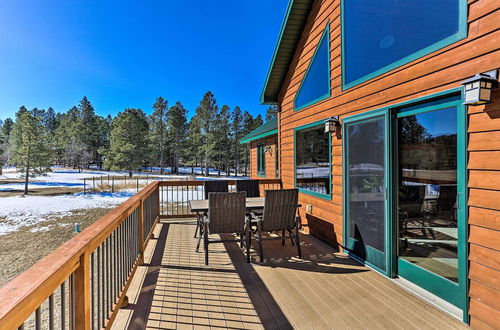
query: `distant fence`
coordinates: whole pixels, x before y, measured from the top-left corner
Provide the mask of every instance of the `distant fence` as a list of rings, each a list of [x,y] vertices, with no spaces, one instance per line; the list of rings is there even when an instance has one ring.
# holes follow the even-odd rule
[[[142,188],[146,186],[150,183],[154,181],[161,181],[166,178],[159,177],[152,175],[144,175],[132,177],[126,176],[112,176],[108,175],[106,176],[102,176],[87,178],[83,178],[84,186],[83,190],[84,194],[91,192],[109,192],[113,193],[123,188],[134,189],[138,192]]]
[[[144,251],[149,240],[152,236],[155,224],[162,218],[185,217],[194,217],[187,206],[189,200],[204,199],[204,182],[197,180],[171,180],[167,181],[153,181],[138,193],[99,219],[82,232],[65,243],[0,289],[1,302],[0,307],[0,329],[22,329],[27,328],[42,329],[110,329],[119,309],[125,305],[127,291],[137,267],[144,262]],[[262,195],[265,190],[282,188],[280,179],[261,179],[259,183]],[[235,190],[236,180],[228,180],[230,192]],[[114,180],[110,176],[110,184]]]

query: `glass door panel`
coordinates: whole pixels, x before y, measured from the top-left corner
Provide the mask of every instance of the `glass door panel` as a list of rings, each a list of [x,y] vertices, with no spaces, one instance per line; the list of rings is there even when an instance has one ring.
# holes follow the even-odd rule
[[[455,107],[398,118],[398,136],[399,204],[399,257],[409,262],[455,282],[458,282],[458,260],[457,245],[458,241],[457,210],[457,119]]]
[[[385,273],[386,269],[386,230],[385,226],[386,210],[386,172],[385,155],[386,131],[385,116],[381,115],[360,121],[347,123],[345,129],[346,172],[347,183],[345,195],[347,201],[346,218],[346,229],[347,247],[354,255]]]

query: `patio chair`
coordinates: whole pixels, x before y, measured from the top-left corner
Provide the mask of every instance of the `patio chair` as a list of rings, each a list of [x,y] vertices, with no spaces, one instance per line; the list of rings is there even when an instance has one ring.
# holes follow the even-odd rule
[[[238,192],[243,191],[247,192],[246,193],[246,197],[260,197],[260,191],[259,184],[258,180],[236,180],[236,189]]]
[[[208,215],[204,216],[203,221],[203,231],[205,254],[205,264],[208,265],[209,259],[209,245],[213,243],[236,242],[241,242],[246,236],[246,231],[248,231],[247,223],[245,215],[246,206],[245,203],[246,196],[244,192],[236,192],[232,193],[210,193],[208,197],[209,203],[209,208]],[[209,239],[208,234],[222,234],[227,233],[232,234],[236,233],[240,235],[241,238],[229,240],[217,240]]]
[[[224,180],[207,180],[209,181],[204,181],[204,199],[208,199],[208,194],[212,192],[228,192],[228,181]],[[197,218],[197,228],[196,226],[194,237],[196,238],[199,231],[200,237],[203,235],[202,230],[202,224],[201,220],[203,215],[198,215]],[[198,248],[199,246],[200,240],[198,240]]]
[[[209,199],[209,193],[214,192],[228,192],[228,181],[224,180],[207,180],[209,181],[204,181],[204,195],[205,199]]]
[[[255,238],[259,246],[259,252],[260,262],[264,261],[263,243],[264,240],[270,240],[281,239],[283,246],[286,238],[290,238],[293,245],[293,239],[297,247],[298,257],[302,259],[300,244],[299,233],[300,219],[297,215],[298,193],[298,189],[285,189],[283,190],[266,190],[265,195],[264,209],[261,217],[252,212],[252,222],[257,222],[255,229],[251,228],[251,233]],[[263,237],[262,232],[271,232],[273,231],[282,231],[282,237]],[[247,256],[247,262],[250,262],[250,256],[249,252],[250,244],[250,235],[247,234],[246,250]],[[288,232],[289,236],[285,236],[285,232]]]

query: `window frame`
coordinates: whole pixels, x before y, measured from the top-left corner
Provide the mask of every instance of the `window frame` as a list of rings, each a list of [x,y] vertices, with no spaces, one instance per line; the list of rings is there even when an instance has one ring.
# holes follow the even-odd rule
[[[297,187],[297,133],[303,130],[315,127],[324,127],[324,120],[320,120],[309,124],[304,125],[294,128],[294,138],[293,142],[294,152],[294,187],[299,190],[299,192],[324,199],[331,200],[333,191],[332,186],[332,133],[323,133],[328,135],[328,149],[329,171],[329,194],[324,194]]]
[[[327,98],[331,97],[331,68],[330,45],[330,22],[328,22],[323,30],[321,37],[315,48],[315,50],[309,62],[308,66],[304,75],[301,81],[298,89],[294,97],[293,101],[293,105],[294,111],[299,111],[309,107]],[[327,44],[327,53],[328,59],[327,63],[328,69],[328,93],[320,96],[298,107],[296,105],[296,101],[310,70],[322,42],[326,35],[328,37]]]
[[[381,75],[425,56],[461,40],[467,38],[467,0],[459,0],[458,29],[457,33],[454,34],[434,43],[407,56],[372,72],[349,83],[345,83],[345,73],[346,69],[345,64],[345,32],[344,3],[345,0],[340,0],[341,38],[341,85],[342,91],[346,90],[361,84]]]
[[[266,143],[262,142],[257,144],[257,176],[262,177],[266,177],[266,169],[265,152],[264,147],[265,149],[265,144]]]

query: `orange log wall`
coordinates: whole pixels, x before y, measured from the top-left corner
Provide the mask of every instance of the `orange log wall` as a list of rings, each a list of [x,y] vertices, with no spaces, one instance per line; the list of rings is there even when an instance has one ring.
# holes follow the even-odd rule
[[[341,91],[341,57],[340,0],[315,1],[281,92],[279,104],[281,111],[278,118],[280,149],[280,174],[284,188],[294,188],[294,167],[293,128],[339,114],[341,119],[346,116],[387,106],[458,87],[462,81],[476,74],[500,67],[500,19],[499,2],[495,0],[468,0],[468,37],[462,40],[347,90]],[[471,301],[470,305],[471,325],[477,328],[500,327],[500,96],[498,90],[494,95],[496,102],[485,107],[469,107],[469,142],[468,147],[469,188],[470,293]],[[332,142],[333,171],[332,175],[333,195],[330,201],[300,193],[300,200],[304,206],[300,213],[310,232],[338,248],[342,241],[342,156],[341,139],[333,137]],[[297,112],[293,108],[293,100],[323,31],[328,22],[330,23],[331,97]],[[256,177],[256,143],[252,143],[252,177]],[[267,158],[267,173],[273,177],[274,158]],[[307,204],[313,205],[312,214],[304,212]]]

